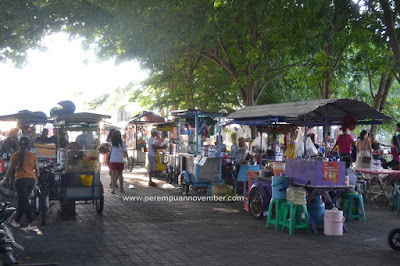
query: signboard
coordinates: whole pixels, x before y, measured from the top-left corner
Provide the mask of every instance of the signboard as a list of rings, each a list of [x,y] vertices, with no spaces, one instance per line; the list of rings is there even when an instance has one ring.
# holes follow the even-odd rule
[[[323,162],[322,168],[323,174],[323,181],[330,181],[334,183],[338,183],[339,181],[339,162]]]

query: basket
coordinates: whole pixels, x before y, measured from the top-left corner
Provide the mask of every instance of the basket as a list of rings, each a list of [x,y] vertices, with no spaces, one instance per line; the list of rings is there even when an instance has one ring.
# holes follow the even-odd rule
[[[80,175],[81,180],[82,184],[82,186],[92,186],[93,179],[93,175]]]

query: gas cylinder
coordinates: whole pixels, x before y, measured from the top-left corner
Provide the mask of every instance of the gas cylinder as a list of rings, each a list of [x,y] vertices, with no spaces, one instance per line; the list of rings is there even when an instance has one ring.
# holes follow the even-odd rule
[[[308,210],[309,214],[313,220],[315,225],[317,226],[322,225],[324,225],[324,219],[325,203],[322,201],[321,196],[320,194],[317,194],[315,198],[308,205]]]

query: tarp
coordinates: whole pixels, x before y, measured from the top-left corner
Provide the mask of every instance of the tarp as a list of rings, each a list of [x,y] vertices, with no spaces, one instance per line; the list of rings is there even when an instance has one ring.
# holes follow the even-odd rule
[[[158,115],[153,112],[144,111],[144,112],[131,118],[129,124],[152,124],[156,123],[165,122],[165,119],[162,117]]]
[[[49,122],[50,122],[47,117],[43,112],[34,112],[26,110],[22,110],[24,111],[19,111],[18,113],[0,116],[0,121],[17,121],[22,122],[28,124],[45,124]]]
[[[276,122],[283,122],[296,124],[315,125],[340,124],[344,116],[352,116],[356,121],[356,123],[364,123],[368,124],[381,123],[386,120],[390,120],[390,117],[380,112],[361,101],[350,99],[325,99],[321,100],[307,101],[275,104],[270,104],[245,107],[231,114],[226,118],[231,119],[230,123],[246,124],[251,125],[265,125]]]

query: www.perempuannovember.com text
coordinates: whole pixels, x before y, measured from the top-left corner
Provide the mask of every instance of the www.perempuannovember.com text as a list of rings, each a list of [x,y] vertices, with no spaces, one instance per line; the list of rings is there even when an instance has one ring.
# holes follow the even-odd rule
[[[163,202],[186,202],[184,201],[190,202],[213,201],[223,202],[224,201],[243,201],[245,197],[241,196],[220,196],[214,195],[212,196],[124,196],[123,195],[122,200],[128,202],[156,202],[154,201]]]

